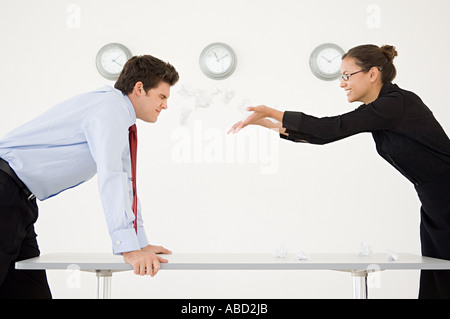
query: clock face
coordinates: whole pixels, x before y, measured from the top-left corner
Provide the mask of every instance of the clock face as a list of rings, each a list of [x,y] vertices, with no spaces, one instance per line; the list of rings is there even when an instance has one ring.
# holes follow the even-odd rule
[[[326,80],[334,80],[338,78],[340,74],[341,58],[344,52],[340,47],[334,44],[324,44],[317,47],[312,53],[310,59],[310,66],[312,71],[319,79]]]
[[[131,57],[131,52],[124,46],[120,44],[116,43],[112,43],[105,46],[98,51],[96,62],[97,68],[100,74],[104,77],[110,80],[117,80],[125,64]]]
[[[237,63],[237,59],[235,54],[231,47],[225,44],[221,43],[214,43],[207,46],[202,52],[200,56],[200,67],[204,74],[213,79],[223,79],[229,77],[234,71]]]

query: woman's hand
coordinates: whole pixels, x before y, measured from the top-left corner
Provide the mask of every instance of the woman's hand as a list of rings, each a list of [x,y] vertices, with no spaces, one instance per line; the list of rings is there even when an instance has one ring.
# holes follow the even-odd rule
[[[251,107],[247,107],[246,110],[252,112],[247,118],[234,124],[227,134],[234,133],[238,133],[242,129],[249,125],[259,125],[271,129],[275,129],[281,133],[282,128],[282,124],[281,124],[284,113],[280,111],[261,105],[262,106]],[[278,122],[272,122],[269,118],[275,119]]]

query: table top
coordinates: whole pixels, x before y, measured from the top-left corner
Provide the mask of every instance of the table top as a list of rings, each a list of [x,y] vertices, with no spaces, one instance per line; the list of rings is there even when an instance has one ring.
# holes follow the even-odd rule
[[[397,261],[388,260],[388,254],[376,253],[369,256],[358,256],[357,254],[347,253],[310,254],[307,260],[298,260],[295,254],[289,254],[284,258],[278,258],[270,254],[256,253],[243,254],[211,253],[176,253],[169,255],[160,255],[170,261],[161,265],[161,270],[284,270],[343,270],[347,271],[401,269],[450,269],[450,261],[420,256],[407,253],[399,253]],[[16,269],[77,269],[87,271],[103,270],[118,271],[132,270],[132,266],[124,262],[122,256],[116,256],[109,253],[52,253],[21,261],[16,262]]]

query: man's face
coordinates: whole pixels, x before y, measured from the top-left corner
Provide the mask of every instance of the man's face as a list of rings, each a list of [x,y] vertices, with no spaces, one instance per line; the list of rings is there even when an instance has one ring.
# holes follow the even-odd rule
[[[133,103],[136,113],[137,118],[146,122],[154,123],[157,121],[158,117],[162,110],[168,109],[167,101],[170,95],[170,86],[168,83],[161,81],[158,86],[149,90],[146,94],[143,87],[139,90],[139,94],[135,98]]]

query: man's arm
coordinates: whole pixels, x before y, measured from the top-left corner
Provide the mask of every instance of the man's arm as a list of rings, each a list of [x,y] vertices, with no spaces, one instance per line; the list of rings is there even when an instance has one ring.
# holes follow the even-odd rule
[[[92,155],[97,165],[98,185],[106,221],[112,241],[114,254],[122,254],[126,262],[132,265],[136,274],[146,274],[154,276],[159,269],[159,262],[168,262],[155,254],[159,253],[171,253],[162,247],[148,245],[146,237],[141,222],[137,235],[133,227],[134,215],[131,209],[130,190],[129,181],[132,175],[124,169],[123,155],[128,148],[128,134],[129,120],[121,107],[115,107],[114,102],[99,109],[83,125],[84,132]]]

